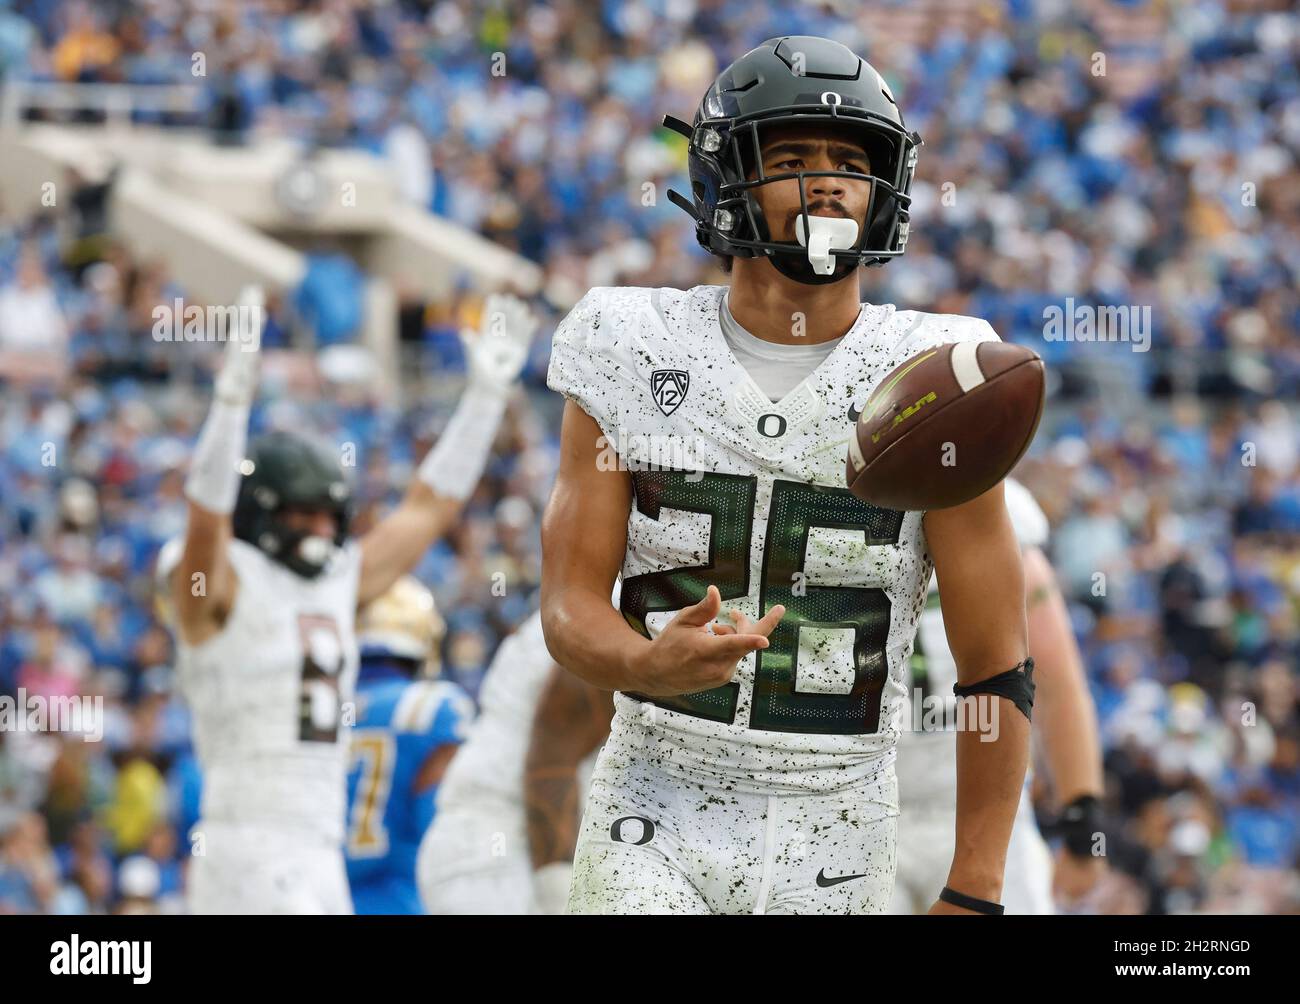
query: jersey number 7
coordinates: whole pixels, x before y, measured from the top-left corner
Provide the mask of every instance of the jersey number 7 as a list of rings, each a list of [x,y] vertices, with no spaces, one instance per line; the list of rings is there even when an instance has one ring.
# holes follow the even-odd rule
[[[768,649],[757,652],[749,727],[768,731],[828,734],[864,734],[878,731],[882,691],[888,676],[886,648],[892,606],[882,588],[857,586],[818,585],[808,582],[804,563],[812,527],[860,531],[867,545],[897,545],[905,513],[875,507],[853,496],[847,489],[778,480],[773,485],[763,552],[758,604],[760,616],[777,604],[785,604],[787,613],[773,632]],[[647,613],[677,610],[702,600],[709,584],[717,586],[724,601],[749,596],[751,538],[758,478],[750,475],[661,470],[632,472],[637,508],[646,517],[657,520],[662,506],[711,516],[709,551],[705,564],[629,577],[623,581],[621,607],[626,620],[648,638]],[[800,630],[811,628],[851,632],[853,679],[849,693],[808,693],[797,690]],[[714,721],[732,723],[736,713],[740,685],[734,682],[710,690],[667,698],[628,695],[671,710]]]

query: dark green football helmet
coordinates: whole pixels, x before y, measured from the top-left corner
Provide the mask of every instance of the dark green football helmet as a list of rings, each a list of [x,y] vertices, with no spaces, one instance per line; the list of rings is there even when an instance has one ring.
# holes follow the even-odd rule
[[[288,432],[273,432],[259,437],[251,446],[232,521],[234,536],[255,546],[302,577],[313,578],[323,571],[335,549],[346,541],[350,517],[351,492],[338,456],[327,446]],[[335,516],[337,529],[333,541],[321,546],[319,538],[287,526],[283,514],[288,506],[327,510]]]
[[[745,257],[768,256],[774,267],[791,278],[811,285],[838,281],[860,266],[879,266],[904,252],[909,231],[910,188],[922,139],[905,127],[898,105],[879,72],[839,42],[812,36],[770,38],[726,67],[707,90],[691,124],[667,115],[663,124],[689,138],[689,172],[694,202],[671,190],[668,198],[695,218],[699,243],[712,254]],[[834,249],[833,274],[815,274],[809,267],[809,250],[795,242],[775,240],[753,192],[762,185],[798,177],[805,220],[809,217],[803,179],[814,176],[840,177],[869,182],[872,186],[865,222],[852,248]],[[761,134],[772,127],[814,123],[845,131],[865,148],[872,174],[843,171],[802,171],[765,175],[761,155]]]

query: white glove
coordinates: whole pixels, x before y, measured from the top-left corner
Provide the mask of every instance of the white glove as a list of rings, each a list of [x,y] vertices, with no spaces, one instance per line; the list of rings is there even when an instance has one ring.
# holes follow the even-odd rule
[[[492,294],[487,297],[479,332],[462,330],[460,336],[466,353],[471,384],[504,395],[516,381],[526,361],[531,341],[539,322],[524,301],[510,294]]]
[[[239,407],[250,407],[257,389],[262,329],[264,322],[264,298],[262,288],[251,284],[242,290],[237,305],[235,329],[228,331],[224,360],[215,381],[215,398],[223,403]]]
[[[250,285],[241,292],[236,313],[236,327],[226,332],[227,342],[223,363],[215,381],[215,399],[202,428],[192,456],[190,471],[185,484],[185,493],[192,502],[212,512],[230,514],[235,507],[241,480],[240,466],[245,456],[249,412],[256,393],[264,309],[262,289]]]
[[[546,915],[561,915],[566,912],[573,870],[573,862],[557,861],[547,864],[533,873],[534,900],[539,913]]]

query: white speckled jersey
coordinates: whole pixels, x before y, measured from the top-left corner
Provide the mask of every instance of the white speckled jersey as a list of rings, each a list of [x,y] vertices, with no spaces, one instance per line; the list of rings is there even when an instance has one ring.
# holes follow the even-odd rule
[[[322,842],[342,845],[345,812],[348,729],[342,708],[353,701],[358,662],[354,631],[361,552],[355,543],[345,546],[321,575],[311,580],[299,577],[245,541],[233,539],[228,552],[239,581],[233,608],[221,632],[197,646],[178,641],[178,676],[193,717],[195,744],[203,775],[202,821],[292,828],[319,837]]]
[[[952,690],[957,681],[957,668],[944,628],[936,579],[931,577],[927,601],[918,626],[917,642],[908,665],[908,709],[903,721],[896,766],[904,806],[935,800],[955,811],[956,773],[954,745],[948,733],[954,720],[955,698]],[[1026,488],[1010,477],[1004,483],[1006,507],[1021,548],[1043,547],[1048,537],[1048,519]]]
[[[857,412],[880,380],[907,357],[948,342],[996,340],[990,325],[976,318],[895,310],[892,305],[864,305],[854,325],[824,362],[779,402],[769,402],[731,353],[718,323],[723,286],[701,286],[690,289],[596,288],[587,294],[556,331],[548,383],[590,414],[632,475],[635,501],[629,516],[621,608],[630,625],[652,638],[676,612],[702,598],[709,583],[718,586],[726,606],[756,619],[779,602],[788,609],[767,650],[743,659],[732,682],[707,692],[654,700],[618,693],[612,741],[641,748],[671,775],[758,794],[833,791],[871,776],[892,752],[899,725],[888,712],[904,694],[905,670],[932,565],[925,548],[921,513],[873,508],[844,488],[844,457]]]
[[[520,807],[521,817],[523,800],[523,767],[537,703],[553,664],[542,633],[540,614],[535,614],[500,644],[479,691],[480,711],[462,747],[456,754],[439,789],[439,818],[464,803],[481,802],[485,793],[497,795]]]
[[[511,915],[534,912],[533,872],[528,843],[524,785],[524,767],[537,706],[554,663],[545,645],[540,614],[536,613],[500,644],[480,690],[480,712],[465,742],[455,756],[439,789],[437,815],[422,841],[417,864],[421,894],[428,913]],[[578,770],[578,790],[583,798],[589,783],[593,755]]]

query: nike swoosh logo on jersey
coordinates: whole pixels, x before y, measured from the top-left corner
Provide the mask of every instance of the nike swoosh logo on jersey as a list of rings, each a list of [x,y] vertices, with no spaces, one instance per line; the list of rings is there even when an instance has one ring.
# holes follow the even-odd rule
[[[820,887],[824,888],[833,886],[837,884],[859,878],[865,877],[866,873],[853,874],[829,878],[825,876],[823,868],[816,877],[816,884]]]

